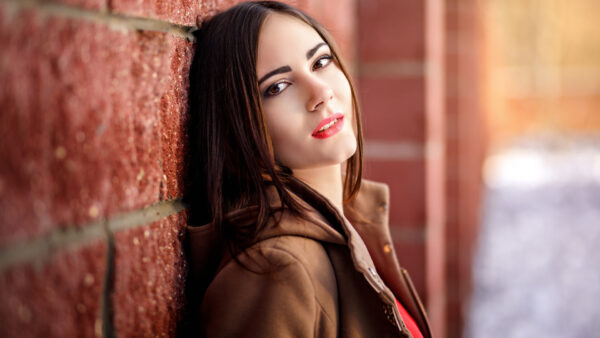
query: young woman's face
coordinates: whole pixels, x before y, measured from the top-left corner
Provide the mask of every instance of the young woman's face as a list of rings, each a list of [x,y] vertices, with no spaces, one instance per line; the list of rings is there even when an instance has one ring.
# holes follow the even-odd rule
[[[257,63],[256,67],[264,113],[272,140],[276,161],[292,169],[304,169],[342,163],[355,153],[357,145],[354,129],[352,96],[350,86],[347,79],[334,60],[329,47],[312,27],[289,15],[273,13],[268,16],[263,24],[259,38]]]

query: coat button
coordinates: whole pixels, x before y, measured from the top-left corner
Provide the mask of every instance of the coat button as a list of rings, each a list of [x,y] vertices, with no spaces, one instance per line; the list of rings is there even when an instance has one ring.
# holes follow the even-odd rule
[[[392,252],[392,248],[390,244],[389,243],[385,243],[383,247],[383,251],[387,254]]]

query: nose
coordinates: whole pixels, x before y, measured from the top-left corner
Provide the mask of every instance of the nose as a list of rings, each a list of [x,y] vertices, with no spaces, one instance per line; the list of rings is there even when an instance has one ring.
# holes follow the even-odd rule
[[[310,78],[312,79],[307,79],[307,83],[309,96],[306,107],[307,111],[312,112],[316,111],[327,105],[327,102],[333,98],[333,91],[331,87],[325,82],[320,79],[316,78]]]

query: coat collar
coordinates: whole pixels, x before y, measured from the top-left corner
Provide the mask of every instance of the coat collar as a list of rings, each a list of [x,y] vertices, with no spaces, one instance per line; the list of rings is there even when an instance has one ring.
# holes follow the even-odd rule
[[[341,214],[329,203],[324,207],[335,215],[346,233],[343,235],[330,226],[325,217],[311,205],[296,195],[291,193],[307,211],[309,218],[313,220],[312,224],[293,216],[288,212],[284,211],[279,215],[281,219],[279,223],[274,222],[261,231],[257,238],[257,242],[273,237],[286,235],[306,237],[319,241],[340,244],[346,244],[345,235],[349,241],[356,242],[359,236],[352,224],[369,222],[376,223],[380,226],[388,227],[387,212],[388,195],[387,190],[382,184],[363,179],[357,196],[354,201],[344,207],[345,216]],[[201,226],[187,225],[187,231],[191,246],[205,246],[207,241],[212,242],[214,234],[213,224],[206,224]],[[234,211],[234,213],[243,213],[247,208]]]
[[[281,221],[267,226],[258,236],[257,242],[270,238],[280,236],[299,236],[312,239],[317,241],[342,245],[348,244],[353,253],[354,263],[367,271],[374,271],[374,264],[362,239],[352,224],[363,224],[375,221],[387,227],[387,210],[379,206],[387,205],[388,195],[386,186],[382,184],[363,179],[356,199],[344,208],[345,216],[340,214],[329,202],[322,206],[335,216],[344,233],[339,232],[331,226],[325,217],[307,202],[298,197],[300,204],[306,208],[309,218],[313,220],[312,224],[302,219],[297,218],[284,210],[281,214]],[[226,250],[218,239],[217,232],[213,224],[206,224],[201,226],[187,225],[187,241],[190,260],[190,272],[197,276],[191,276],[205,281],[207,286],[217,270],[219,265],[228,254]],[[378,284],[379,281],[368,279],[373,284]],[[244,208],[233,212],[243,212]]]

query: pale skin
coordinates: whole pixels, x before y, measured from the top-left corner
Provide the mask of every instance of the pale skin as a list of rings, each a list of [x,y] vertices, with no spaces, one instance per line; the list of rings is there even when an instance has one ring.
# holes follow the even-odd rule
[[[329,47],[312,27],[291,16],[272,12],[268,16],[263,24],[259,38],[257,63],[256,67],[264,113],[272,140],[276,160],[291,169],[295,176],[323,195],[343,214],[343,185],[341,171],[343,163],[355,153],[357,145],[354,128],[352,95],[348,80],[331,56]]]

